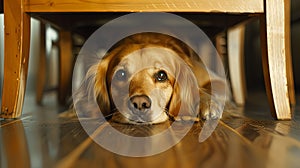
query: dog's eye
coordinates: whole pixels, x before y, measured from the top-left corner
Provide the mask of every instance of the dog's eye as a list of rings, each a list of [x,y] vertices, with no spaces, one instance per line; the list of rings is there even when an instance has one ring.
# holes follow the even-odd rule
[[[127,78],[127,76],[126,71],[121,69],[122,70],[118,70],[115,75],[116,79],[122,81],[126,80]]]
[[[161,70],[159,71],[155,74],[155,76],[156,80],[160,82],[162,82],[168,79],[168,77],[165,71]]]

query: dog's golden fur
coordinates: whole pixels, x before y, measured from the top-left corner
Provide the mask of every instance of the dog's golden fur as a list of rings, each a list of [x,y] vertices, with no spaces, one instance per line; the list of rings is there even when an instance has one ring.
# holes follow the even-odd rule
[[[196,53],[183,42],[171,36],[155,33],[142,33],[130,36],[120,41],[109,50],[103,59],[89,69],[87,76],[93,76],[95,82],[93,87],[93,91],[101,111],[105,116],[112,115],[112,119],[124,123],[158,123],[163,122],[170,118],[175,118],[179,116],[198,116],[204,119],[217,119],[221,117],[222,111],[222,104],[225,96],[226,82],[207,70]],[[212,91],[212,84],[217,87]],[[217,96],[212,96],[212,92],[216,93]]]

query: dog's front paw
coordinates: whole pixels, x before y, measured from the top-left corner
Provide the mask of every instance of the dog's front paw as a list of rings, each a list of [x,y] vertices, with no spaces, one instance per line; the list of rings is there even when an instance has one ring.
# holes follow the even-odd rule
[[[222,116],[223,108],[224,106],[221,100],[219,100],[214,97],[210,95],[206,94],[207,95],[201,96],[200,101],[200,117],[204,120],[217,120],[221,118]]]

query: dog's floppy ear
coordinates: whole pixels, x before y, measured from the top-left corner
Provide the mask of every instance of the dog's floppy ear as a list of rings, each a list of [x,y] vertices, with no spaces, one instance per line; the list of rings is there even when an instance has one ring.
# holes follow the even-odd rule
[[[91,67],[91,71],[95,71],[91,73],[95,73],[94,85],[93,90],[94,88],[94,95],[96,99],[100,109],[104,116],[106,116],[110,114],[111,112],[111,105],[110,101],[109,92],[107,84],[108,67],[110,62],[110,57],[107,57],[103,59],[97,64],[93,66],[95,67]]]
[[[100,117],[99,114],[99,107],[104,116],[108,115],[111,111],[110,107],[110,103],[106,83],[106,75],[109,62],[108,58],[102,60],[98,62],[100,63],[95,64],[90,67],[89,68],[83,80],[83,81],[79,87],[73,94],[73,100],[74,106],[78,112],[79,117],[90,117],[95,118]]]
[[[190,116],[195,117],[198,115],[199,109],[200,98],[198,84],[196,79],[192,71],[187,64],[185,64],[181,63],[176,69],[175,76],[175,81],[174,88],[171,100],[170,99],[169,109],[169,113],[173,116]]]

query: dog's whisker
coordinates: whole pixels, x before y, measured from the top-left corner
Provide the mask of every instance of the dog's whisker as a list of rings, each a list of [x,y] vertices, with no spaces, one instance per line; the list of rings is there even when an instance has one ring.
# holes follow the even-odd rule
[[[170,113],[169,113],[168,109],[164,109],[164,111],[168,116],[170,120],[175,121],[186,121],[199,122],[200,120],[199,116],[198,115],[194,117],[188,116],[175,116]]]
[[[175,121],[175,116],[168,112],[170,111],[166,108],[165,107],[164,111],[167,115],[171,121]]]
[[[103,116],[107,119],[109,119],[114,115],[118,113],[120,113],[117,109],[113,109],[110,114],[109,114],[105,116]]]

